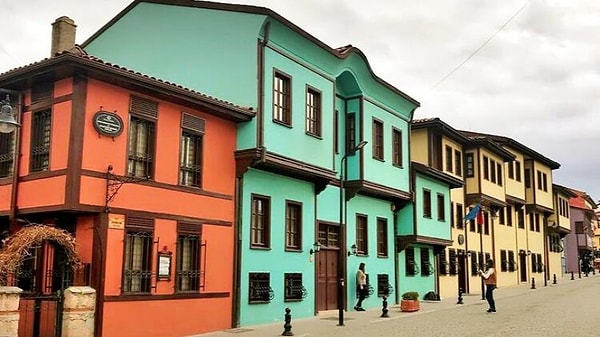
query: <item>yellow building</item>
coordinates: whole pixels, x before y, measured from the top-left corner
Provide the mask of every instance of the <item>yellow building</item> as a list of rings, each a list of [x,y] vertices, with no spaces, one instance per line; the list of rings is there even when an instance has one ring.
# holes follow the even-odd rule
[[[504,183],[499,183],[505,194],[503,200],[505,204],[499,206],[497,223],[492,228],[493,255],[498,273],[498,286],[514,285],[523,282],[542,282],[546,284],[550,277],[549,269],[548,238],[549,233],[548,229],[549,219],[554,213],[554,208],[552,184],[552,170],[560,168],[559,164],[518,142],[507,137],[470,132],[461,132],[471,140],[479,140],[484,139],[499,145],[512,156],[513,160],[505,161],[503,167]],[[471,186],[467,180],[466,187]],[[495,165],[500,165],[496,160]],[[490,177],[490,183],[494,177]],[[488,161],[494,160],[490,157]]]

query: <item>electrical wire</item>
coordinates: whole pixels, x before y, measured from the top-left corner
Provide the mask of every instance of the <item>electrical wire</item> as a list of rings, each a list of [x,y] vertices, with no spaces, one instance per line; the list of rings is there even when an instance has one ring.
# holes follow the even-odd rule
[[[457,71],[473,57],[482,49],[499,33],[523,10],[530,0],[526,0],[524,4],[502,25],[482,44],[476,49],[462,62],[446,75],[429,89],[428,91],[434,89],[455,73]]]

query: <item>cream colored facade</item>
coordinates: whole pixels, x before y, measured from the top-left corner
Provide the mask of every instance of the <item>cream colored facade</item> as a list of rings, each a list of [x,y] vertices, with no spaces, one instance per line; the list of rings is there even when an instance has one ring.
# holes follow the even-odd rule
[[[486,259],[493,259],[498,273],[498,287],[509,286],[535,281],[537,285],[544,285],[544,280],[552,282],[553,274],[562,279],[562,238],[571,229],[568,211],[569,190],[553,192],[552,171],[560,165],[513,140],[505,137],[455,130],[437,119],[436,133],[444,135],[435,141],[430,130],[422,125],[411,132],[411,152],[412,160],[437,168],[464,181],[464,187],[451,190],[452,228],[452,245],[444,250],[439,261],[448,261],[448,265],[438,267],[440,297],[457,297],[459,287],[466,293],[473,295],[481,294],[481,279],[477,274]],[[479,226],[476,221],[464,222],[463,217],[478,203],[482,204],[483,225]],[[462,169],[457,169],[457,160],[462,160]],[[436,147],[435,153],[430,152]]]

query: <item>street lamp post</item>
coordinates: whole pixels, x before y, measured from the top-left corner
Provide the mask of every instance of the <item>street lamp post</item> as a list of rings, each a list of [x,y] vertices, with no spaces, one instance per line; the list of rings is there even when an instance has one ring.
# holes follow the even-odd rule
[[[339,204],[339,221],[340,227],[339,240],[340,247],[338,261],[338,326],[344,326],[344,303],[345,285],[344,274],[345,270],[344,266],[346,261],[345,218],[345,196],[344,183],[346,179],[346,170],[344,170],[344,163],[349,155],[353,155],[364,147],[369,142],[363,140],[342,157],[340,164],[340,181]]]
[[[483,244],[483,224],[479,224],[480,236],[480,261],[481,263],[484,259]],[[484,281],[483,277],[480,277],[481,281],[481,300],[485,300],[484,287]],[[480,266],[479,265],[480,269],[482,268],[481,264]]]

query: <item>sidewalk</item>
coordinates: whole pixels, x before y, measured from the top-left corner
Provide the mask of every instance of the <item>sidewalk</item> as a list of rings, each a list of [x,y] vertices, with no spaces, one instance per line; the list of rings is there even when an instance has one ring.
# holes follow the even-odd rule
[[[463,295],[463,304],[457,304],[457,297],[452,298],[448,297],[438,301],[420,301],[420,311],[410,313],[400,312],[400,306],[395,304],[387,306],[389,318],[381,318],[381,305],[378,309],[372,308],[363,312],[349,311],[344,313],[344,327],[338,326],[338,310],[321,312],[316,316],[308,318],[294,319],[292,311],[291,330],[294,336],[300,337],[317,336],[352,336],[353,327],[362,327],[366,325],[383,323],[399,319],[404,319],[416,315],[420,315],[442,310],[448,310],[470,305],[478,305],[487,306],[487,302],[481,299],[481,294],[469,295]],[[282,309],[281,321],[277,323],[237,328],[186,337],[274,337],[281,336],[284,330],[284,313]],[[533,291],[542,291],[565,284],[586,279],[582,274],[581,280],[575,273],[574,280],[570,280],[570,275],[565,274],[564,278],[558,279],[556,286],[550,279],[545,287],[543,280],[536,282],[536,289],[531,289],[531,283],[499,288],[495,291],[494,296],[496,300],[515,296]],[[600,277],[600,273],[596,275],[589,274],[588,278],[595,277]],[[376,299],[381,302],[380,298]]]

